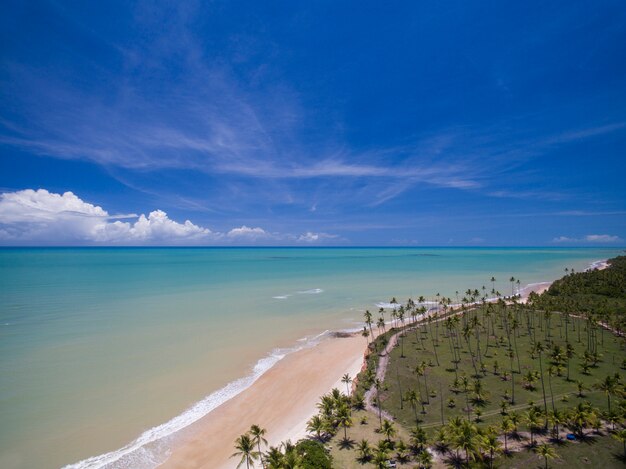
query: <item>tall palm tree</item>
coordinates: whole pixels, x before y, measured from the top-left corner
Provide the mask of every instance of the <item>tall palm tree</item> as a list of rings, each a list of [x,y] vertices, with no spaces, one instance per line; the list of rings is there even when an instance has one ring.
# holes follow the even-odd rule
[[[493,432],[489,432],[488,434],[483,436],[482,441],[482,446],[484,450],[489,452],[489,467],[493,469],[493,462],[495,455],[499,454],[502,450],[502,443],[499,441],[497,433]]]
[[[373,339],[372,322],[372,316],[371,312],[368,311],[370,310],[366,310],[364,314],[364,317],[366,325],[369,327],[370,334],[372,337]]]
[[[357,450],[359,454],[359,460],[362,462],[367,462],[371,460],[372,456],[372,448],[369,443],[366,439],[362,439],[357,445]]]
[[[418,467],[421,469],[428,469],[433,466],[432,465],[432,456],[430,452],[428,450],[424,450],[418,454],[417,459]]]
[[[377,324],[378,329],[379,327],[379,335],[381,330],[384,332],[382,333],[386,332],[386,327],[384,318],[382,316],[378,318]]]
[[[341,382],[346,384],[346,395],[349,396],[351,394],[349,386],[351,384],[353,380],[352,379],[348,373],[347,373],[345,374],[344,374],[341,380]]]
[[[419,423],[419,419],[417,414],[417,410],[418,394],[414,391],[416,390],[410,390],[406,392],[405,396],[405,400],[409,402],[414,412],[415,420],[417,425]]]
[[[270,446],[269,450],[265,453],[264,458],[268,465],[268,469],[282,469],[283,459],[284,456],[280,449],[272,446]]]
[[[460,429],[455,438],[455,442],[456,446],[465,452],[466,459],[466,463],[469,467],[470,460],[475,458],[480,449],[482,444],[476,426],[468,421],[464,421]]]
[[[534,439],[534,435],[539,428],[544,424],[543,419],[540,413],[534,407],[528,410],[525,415],[525,419],[529,427],[530,434],[531,438],[531,446],[534,446],[535,442]]]
[[[263,437],[266,433],[266,429],[262,428],[254,423],[250,429],[250,434],[257,446],[259,456],[263,469],[265,469],[265,465],[263,457],[263,454],[261,450],[261,443],[267,446],[267,440]]]
[[[386,469],[389,467],[388,464],[388,455],[387,451],[384,450],[379,448],[375,454],[372,462],[377,469]]]
[[[553,447],[549,445],[544,443],[536,448],[536,452],[545,459],[545,469],[548,469],[548,459],[552,459],[558,456],[557,455],[557,454]]]
[[[292,446],[292,447],[285,450],[285,454],[282,461],[281,469],[302,469],[302,458],[295,447],[296,446]]]
[[[547,416],[547,420],[552,426],[552,432],[556,441],[560,440],[559,430],[559,426],[565,422],[565,416],[562,411],[554,410],[549,412]]]
[[[508,443],[507,439],[509,434],[514,431],[515,427],[509,416],[505,416],[502,421],[500,427],[503,433],[504,438],[505,448],[504,449],[505,453],[508,453]]]
[[[352,422],[350,409],[344,405],[338,409],[336,417],[338,424],[343,427],[344,431],[344,440],[346,441],[348,440],[347,435],[347,428],[352,426]]]
[[[604,392],[607,396],[608,412],[611,413],[611,395],[616,394],[619,388],[619,383],[615,376],[611,375],[606,375],[605,379],[594,385],[595,388]]]
[[[547,403],[546,396],[544,379],[543,370],[543,366],[542,353],[545,349],[541,341],[539,341],[535,344],[534,351],[538,354],[539,360],[540,370],[542,389],[544,405],[544,411],[547,415]]]
[[[415,452],[420,452],[424,450],[428,442],[427,434],[423,428],[417,425],[411,429],[410,436],[410,443],[412,447],[417,451]]]
[[[311,433],[315,433],[316,438],[320,441],[324,440],[323,439],[323,435],[327,427],[325,422],[323,418],[318,414],[312,417],[307,423],[307,428],[306,426],[307,431]]]
[[[380,391],[383,385],[383,384],[380,379],[377,378],[374,382],[374,386],[376,390],[376,405],[378,409],[379,417],[380,428],[382,428],[382,410],[380,402]]]
[[[384,420],[384,421],[381,427],[381,433],[385,435],[386,437],[386,441],[391,444],[391,438],[395,436],[397,432],[393,423],[388,420]]]
[[[255,444],[252,438],[248,434],[244,434],[237,438],[235,442],[235,448],[237,451],[230,456],[233,457],[242,457],[237,467],[238,468],[242,466],[245,461],[247,469],[250,469],[250,464],[254,462],[259,457],[259,453],[255,449]]]

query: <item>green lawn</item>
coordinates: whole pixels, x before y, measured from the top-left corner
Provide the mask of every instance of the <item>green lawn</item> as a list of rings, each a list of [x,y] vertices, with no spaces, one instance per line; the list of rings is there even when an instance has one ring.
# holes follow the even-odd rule
[[[398,422],[408,428],[415,425],[415,412],[410,403],[402,400],[408,390],[420,391],[425,402],[423,414],[421,404],[417,405],[419,423],[426,428],[432,428],[441,424],[443,406],[443,419],[447,421],[454,416],[468,416],[467,403],[469,399],[470,417],[475,420],[477,411],[482,413],[482,423],[491,424],[501,421],[500,405],[508,392],[508,399],[513,393],[511,377],[504,381],[503,372],[511,373],[511,364],[504,312],[492,312],[488,318],[482,309],[467,316],[476,316],[479,325],[470,329],[469,345],[462,334],[463,320],[460,321],[455,332],[449,333],[440,321],[438,329],[434,323],[420,327],[418,331],[409,331],[404,338],[404,356],[400,344],[392,350],[381,398],[382,408],[396,417]],[[625,355],[624,340],[598,328],[593,328],[597,350],[601,358],[597,365],[589,369],[587,375],[582,372],[583,355],[587,348],[587,323],[583,320],[570,317],[567,335],[575,353],[570,362],[570,381],[566,379],[567,370],[564,363],[559,376],[548,377],[548,368],[555,363],[549,356],[553,346],[565,347],[565,323],[562,315],[555,313],[549,314],[549,322],[544,314],[520,308],[513,316],[519,324],[514,332],[511,327],[512,318],[507,318],[511,339],[511,350],[520,354],[513,357],[513,376],[515,383],[515,403],[512,410],[525,408],[530,400],[543,407],[544,403],[540,378],[536,381],[534,390],[523,389],[522,378],[528,371],[540,372],[539,356],[531,357],[532,341],[527,328],[528,316],[532,322],[535,338],[549,348],[541,355],[548,410],[552,408],[552,395],[558,409],[572,407],[581,401],[588,401],[601,410],[607,410],[606,395],[592,386],[609,374],[624,373],[620,366]],[[452,386],[457,375],[461,381],[466,377],[471,388],[476,376],[469,347],[473,352],[484,400],[471,402],[474,392],[464,393],[462,383],[455,391]],[[422,362],[426,362],[425,375],[419,379],[414,371]],[[586,389],[582,398],[578,397],[577,380],[584,383]],[[453,358],[453,346],[461,358],[456,373]],[[433,349],[434,338],[440,365],[436,366],[436,358]],[[486,366],[486,372],[480,372],[480,361]],[[497,361],[498,373],[494,375],[494,366]],[[489,345],[487,346],[487,327],[489,331]],[[436,393],[435,397],[427,396],[426,387],[429,394]],[[454,407],[449,405],[450,398],[454,400]],[[480,358],[477,352],[480,345]],[[581,340],[578,341],[579,328]]]
[[[581,442],[566,442],[554,446],[558,457],[548,461],[549,467],[569,469],[580,469],[593,467],[599,469],[622,468],[626,467],[626,462],[623,458],[622,444],[609,436],[592,436]],[[544,468],[544,459],[532,451],[524,451],[513,454],[509,457],[501,457],[494,463],[495,467],[515,469],[527,469]]]

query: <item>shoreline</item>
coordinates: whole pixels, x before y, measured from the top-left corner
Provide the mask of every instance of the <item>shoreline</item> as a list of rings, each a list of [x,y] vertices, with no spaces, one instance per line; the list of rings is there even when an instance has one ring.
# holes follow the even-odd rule
[[[253,423],[267,429],[266,437],[269,445],[275,446],[288,439],[293,441],[306,436],[306,423],[317,410],[316,405],[320,397],[335,387],[345,393],[345,387],[340,380],[346,372],[353,378],[361,369],[366,348],[365,339],[358,334],[353,334],[346,337],[331,337],[310,348],[291,353],[266,372],[252,385],[187,428],[173,446],[170,455],[158,468],[205,468],[228,469],[235,468],[239,461],[229,456],[234,452],[234,440],[247,431]]]
[[[347,372],[353,380],[363,367],[367,346],[363,337],[352,329],[347,338],[328,330],[316,336],[303,347],[285,349],[285,355],[255,378],[249,385],[208,412],[183,427],[131,450],[121,457],[109,460],[107,464],[86,465],[80,464],[94,459],[102,461],[101,456],[88,459],[65,467],[101,467],[118,464],[137,451],[145,449],[149,452],[161,442],[167,445],[167,457],[148,458],[146,467],[173,468],[189,467],[227,469],[236,468],[238,460],[229,457],[234,451],[234,440],[255,424],[267,429],[266,437],[270,446],[275,446],[286,440],[296,441],[307,436],[306,423],[317,411],[316,405],[320,397],[335,387],[345,394],[345,387],[340,378]],[[524,303],[531,292],[542,293],[549,288],[553,280],[527,284],[518,291]],[[605,259],[590,263],[586,270],[603,269],[609,266]],[[139,440],[135,440],[120,450],[130,447]]]

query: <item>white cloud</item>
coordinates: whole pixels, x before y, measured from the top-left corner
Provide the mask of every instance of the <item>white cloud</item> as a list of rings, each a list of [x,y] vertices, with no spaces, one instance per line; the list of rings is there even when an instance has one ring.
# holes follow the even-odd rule
[[[322,233],[306,232],[298,237],[298,241],[302,242],[313,243],[325,240],[326,239],[332,239],[337,238],[337,235],[328,234],[326,233]]]
[[[180,223],[168,217],[167,213],[161,210],[154,210],[147,215],[112,215],[101,207],[84,201],[70,191],[60,194],[50,192],[44,189],[27,189],[19,191],[0,194],[0,244],[11,245],[91,245],[190,245],[235,244],[260,242],[273,244],[322,243],[326,240],[338,237],[332,234],[309,232],[299,235],[269,232],[261,227],[250,227],[243,225],[222,233],[193,223],[189,220]]]
[[[609,243],[621,241],[621,240],[618,236],[610,235],[602,234],[604,235],[588,235],[585,237],[585,241],[590,242],[605,243]]]
[[[585,235],[583,238],[575,238],[563,236],[557,237],[553,239],[553,242],[558,243],[614,243],[622,241],[622,240],[619,236],[603,234],[600,235],[596,234]]]
[[[231,229],[226,235],[230,238],[249,238],[256,239],[262,237],[270,237],[271,235],[263,229],[259,227],[251,228],[244,225],[242,227],[236,228]]]
[[[562,243],[573,242],[577,241],[577,239],[563,236],[561,236],[554,238],[552,241],[556,243]]]
[[[85,202],[71,192],[60,194],[52,193],[44,189],[20,191],[0,194],[0,241],[15,243],[63,244],[72,243],[151,244],[157,243],[174,244],[203,241],[218,238],[219,234],[194,224],[188,220],[182,223],[171,220],[163,210],[154,210],[148,215],[111,215],[101,207]],[[122,222],[121,218],[136,218],[135,222]]]

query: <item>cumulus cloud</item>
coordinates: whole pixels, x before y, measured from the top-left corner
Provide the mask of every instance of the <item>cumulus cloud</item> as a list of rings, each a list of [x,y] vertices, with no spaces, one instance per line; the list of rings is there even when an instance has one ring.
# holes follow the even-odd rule
[[[610,235],[602,234],[604,235],[588,235],[585,237],[585,241],[590,242],[605,243],[609,243],[621,241],[621,240],[618,236]]]
[[[207,229],[196,225],[188,220],[183,223],[179,223],[169,218],[163,210],[154,210],[147,215],[111,215],[101,207],[84,201],[70,191],[60,194],[52,193],[44,189],[20,191],[0,194],[0,241],[12,243],[40,243],[45,244],[88,243],[137,244],[172,243],[200,241],[220,236]],[[126,218],[134,218],[135,222],[121,221]]]
[[[303,242],[312,243],[327,239],[333,239],[338,237],[332,234],[322,233],[306,232],[298,237],[298,241]]]
[[[263,229],[259,227],[251,228],[244,225],[242,227],[236,228],[231,229],[226,235],[230,238],[250,238],[255,239],[265,237],[270,237],[270,234]]]
[[[619,236],[603,234],[592,234],[584,236],[583,238],[577,238],[562,236],[554,238],[552,242],[559,243],[614,243],[622,241],[622,240]]]
[[[0,194],[0,244],[11,245],[65,245],[69,244],[118,245],[187,245],[234,244],[261,242],[271,244],[320,243],[338,236],[325,233],[306,232],[300,235],[275,233],[269,232],[260,227],[250,227],[243,225],[223,233],[195,224],[188,220],[181,223],[172,219],[162,210],[155,210],[146,215],[126,214],[112,215],[102,207],[84,201],[72,192],[57,194],[44,189],[28,189],[14,192]]]

